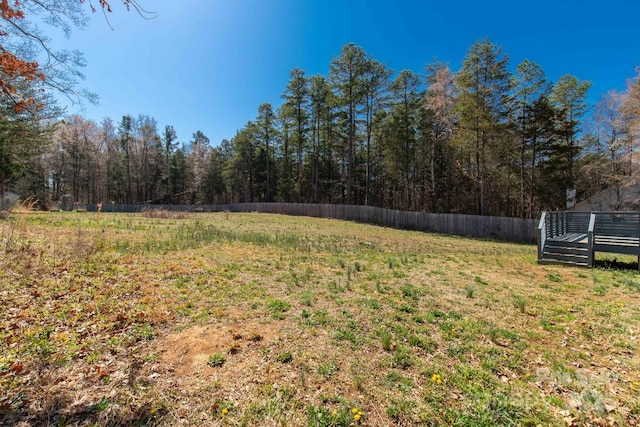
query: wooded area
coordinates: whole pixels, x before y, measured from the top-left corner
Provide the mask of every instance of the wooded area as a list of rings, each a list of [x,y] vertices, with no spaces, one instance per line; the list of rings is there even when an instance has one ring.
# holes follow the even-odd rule
[[[347,44],[331,62],[328,75],[307,76],[303,69],[292,69],[278,109],[267,103],[259,105],[255,116],[229,140],[213,141],[197,130],[188,141],[179,138],[171,125],[160,127],[154,118],[144,114],[97,121],[77,116],[61,117],[52,100],[37,90],[37,78],[13,76],[13,88],[24,86],[24,94],[33,92],[28,105],[18,104],[11,93],[0,93],[0,196],[9,188],[25,198],[33,194],[44,208],[56,202],[98,203],[211,204],[254,202],[282,202],[362,205],[401,210],[537,218],[542,210],[565,209],[567,190],[576,189],[579,200],[610,186],[621,187],[634,173],[633,154],[640,127],[640,81],[630,80],[625,93],[610,92],[593,107],[586,100],[591,83],[566,74],[554,82],[548,81],[541,66],[526,59],[512,70],[503,49],[483,38],[469,48],[460,70],[452,71],[446,63],[427,63],[424,74],[406,69],[396,73],[354,44]]]

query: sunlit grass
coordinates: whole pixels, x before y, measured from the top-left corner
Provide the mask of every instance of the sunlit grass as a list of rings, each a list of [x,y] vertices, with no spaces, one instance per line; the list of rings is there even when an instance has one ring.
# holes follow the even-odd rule
[[[25,212],[0,222],[0,421],[66,424],[90,419],[93,424],[326,425],[563,425],[569,419],[576,425],[594,425],[614,419],[615,425],[631,425],[640,418],[638,325],[640,321],[640,277],[634,269],[614,269],[612,260],[592,270],[536,265],[536,247],[395,230],[342,221],[259,214],[211,214],[159,215]]]

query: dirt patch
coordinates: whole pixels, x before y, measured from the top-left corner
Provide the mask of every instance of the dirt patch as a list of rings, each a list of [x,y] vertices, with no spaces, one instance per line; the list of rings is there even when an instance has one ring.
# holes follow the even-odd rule
[[[220,323],[192,327],[184,331],[173,333],[156,341],[149,349],[149,354],[157,354],[159,363],[168,367],[177,378],[197,376],[212,375],[214,370],[206,364],[208,359],[212,354],[222,354],[227,359],[234,359],[234,369],[243,369],[255,359],[261,357],[260,350],[268,345],[278,338],[278,330],[276,325],[264,324],[256,322],[242,322],[244,323],[231,325]],[[233,371],[225,370],[225,374],[233,376]]]

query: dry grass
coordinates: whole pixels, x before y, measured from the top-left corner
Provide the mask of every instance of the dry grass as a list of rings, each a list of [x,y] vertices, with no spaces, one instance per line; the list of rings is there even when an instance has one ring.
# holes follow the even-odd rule
[[[180,218],[102,213],[99,221],[90,213],[29,213],[0,222],[0,421],[20,425],[306,425],[311,426],[386,425],[637,425],[640,418],[640,361],[638,340],[640,281],[637,271],[614,268],[602,261],[600,268],[589,270],[536,265],[534,247],[394,230],[339,221],[260,214],[187,214]]]
[[[187,218],[187,213],[183,212],[175,211],[171,211],[164,209],[146,209],[142,211],[142,216],[148,218],[171,219],[183,219]]]

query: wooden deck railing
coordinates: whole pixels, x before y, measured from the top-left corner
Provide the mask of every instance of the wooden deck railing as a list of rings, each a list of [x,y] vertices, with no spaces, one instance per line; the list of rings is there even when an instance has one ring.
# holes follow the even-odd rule
[[[547,212],[543,211],[541,217],[538,227],[537,231],[538,235],[538,262],[542,259],[547,236]]]
[[[588,229],[587,234],[588,256],[588,266],[593,268],[594,256],[594,233],[595,227],[596,217],[595,213],[591,213],[590,216]]]
[[[588,212],[570,212],[563,211],[559,212],[543,212],[541,218],[538,228],[539,242],[542,242],[542,238],[546,239],[550,239],[570,233],[587,233],[591,214]]]
[[[640,212],[543,212],[538,227],[538,260],[542,259],[544,255],[545,244],[553,239],[564,240],[561,236],[570,237],[575,241],[580,240],[580,236],[585,236],[588,253],[588,266],[593,266],[595,252],[602,252],[637,255],[640,263]]]
[[[596,218],[594,228],[594,251],[617,253],[640,256],[640,212],[594,212],[593,214]]]
[[[542,261],[545,256],[545,250],[547,242],[560,238],[564,236],[572,235],[573,240],[578,241],[582,239],[578,236],[586,237],[589,251],[588,262],[591,267],[593,260],[593,252],[592,248],[593,242],[593,233],[589,233],[591,218],[590,212],[579,212],[555,211],[553,212],[543,212],[538,227],[538,262]]]

